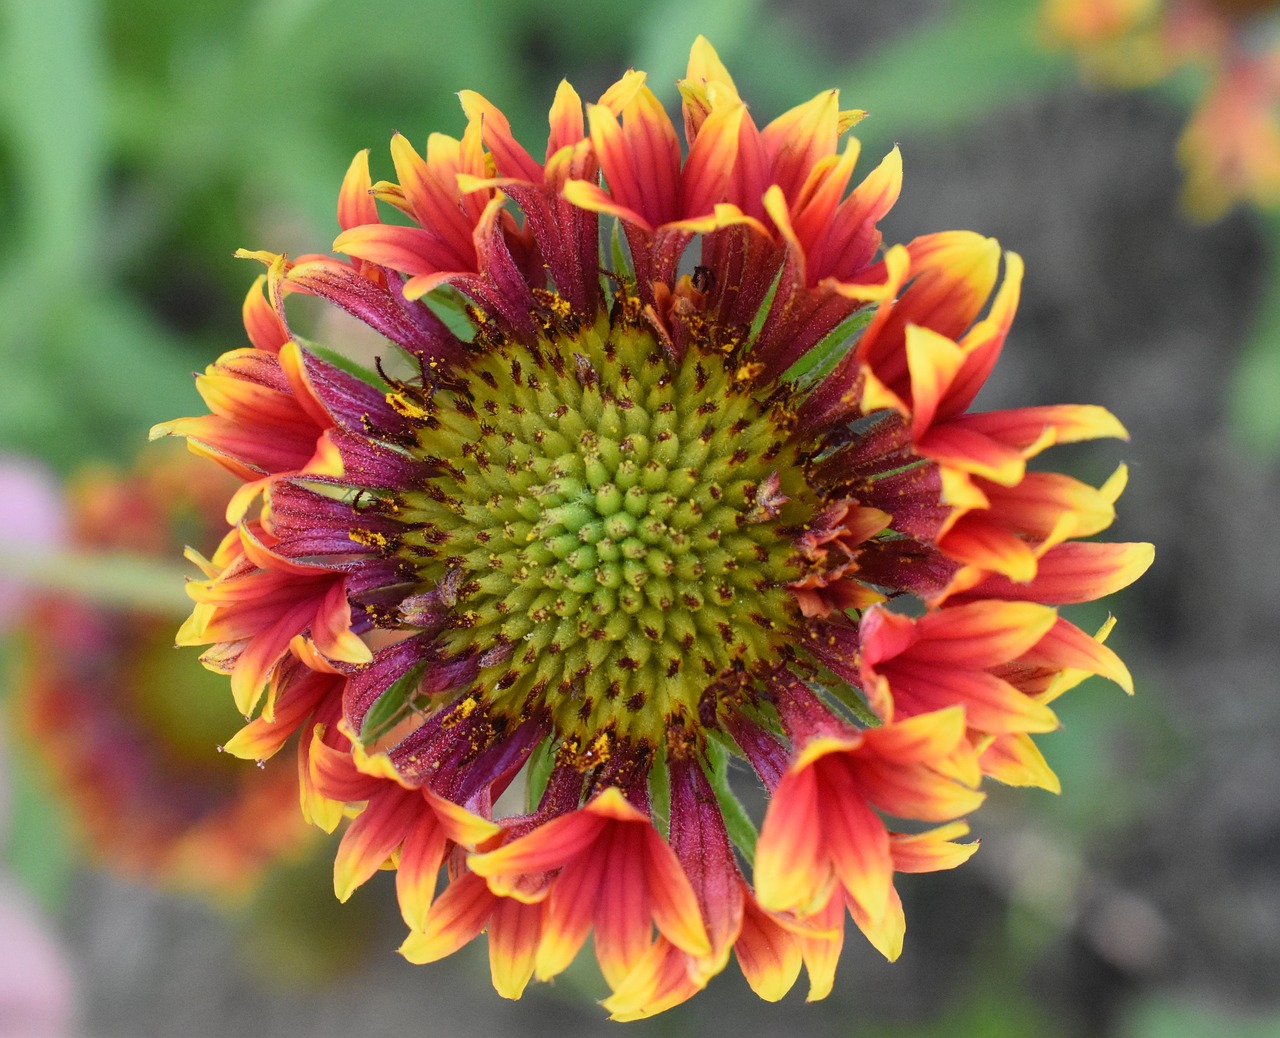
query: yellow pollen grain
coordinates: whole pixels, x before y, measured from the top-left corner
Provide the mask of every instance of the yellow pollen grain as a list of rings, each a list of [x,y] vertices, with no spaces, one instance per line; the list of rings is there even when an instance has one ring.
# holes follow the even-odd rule
[[[431,417],[430,412],[408,399],[402,393],[388,392],[385,397],[387,404],[404,417],[424,421]]]
[[[349,539],[359,544],[374,548],[383,549],[388,546],[389,542],[386,536],[378,532],[360,529],[351,529],[348,534]]]

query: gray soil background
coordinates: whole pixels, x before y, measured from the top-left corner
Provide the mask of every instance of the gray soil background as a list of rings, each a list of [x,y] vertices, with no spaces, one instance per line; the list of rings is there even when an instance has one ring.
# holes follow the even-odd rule
[[[1122,459],[1132,476],[1110,539],[1155,541],[1157,564],[1139,584],[1111,604],[1121,618],[1115,637],[1138,682],[1136,700],[1094,684],[1062,702],[1067,731],[1044,742],[1066,788],[1060,802],[1036,791],[997,791],[974,821],[984,848],[965,868],[904,883],[909,930],[902,960],[885,965],[851,925],[834,993],[823,1004],[804,1005],[804,981],[777,1007],[756,1001],[733,964],[689,1005],[627,1030],[630,1035],[849,1035],[914,1024],[922,1034],[970,1033],[947,1022],[973,990],[1035,1006],[1067,1035],[1124,1035],[1143,1000],[1162,995],[1230,1013],[1274,1012],[1280,1003],[1280,700],[1275,691],[1280,639],[1280,476],[1275,463],[1252,458],[1234,441],[1225,416],[1230,379],[1268,267],[1255,217],[1238,212],[1210,227],[1192,225],[1177,210],[1179,175],[1173,156],[1181,116],[1152,97],[1104,95],[1071,86],[1009,107],[963,130],[903,140],[907,187],[884,229],[890,242],[945,228],[972,228],[995,236],[1028,261],[1023,300],[1005,355],[981,407],[1097,401],[1126,422],[1133,440],[1058,454],[1098,482]],[[390,913],[358,970],[315,987],[277,990],[270,966],[246,967],[233,933],[203,908],[88,872],[80,880],[66,935],[77,961],[84,1035],[145,1036],[553,1035],[564,1038],[616,1032],[571,976],[505,1003],[490,989],[483,943],[434,967],[412,968],[393,953],[402,931]],[[344,909],[351,917],[393,900],[385,875]],[[1058,737],[1072,754],[1053,757]]]

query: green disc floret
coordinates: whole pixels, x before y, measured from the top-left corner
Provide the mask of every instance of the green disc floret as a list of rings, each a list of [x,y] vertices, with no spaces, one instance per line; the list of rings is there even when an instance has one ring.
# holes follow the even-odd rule
[[[445,583],[456,590],[455,621],[445,640],[449,654],[483,653],[473,693],[494,716],[548,715],[561,735],[589,743],[602,732],[659,745],[673,715],[697,725],[705,695],[725,672],[751,673],[774,661],[796,618],[795,600],[785,585],[797,577],[793,532],[813,511],[779,411],[735,385],[733,371],[719,354],[693,346],[679,363],[672,360],[645,325],[610,326],[604,318],[594,326],[569,331],[555,325],[535,347],[500,339],[477,350],[463,377],[437,388],[427,401],[416,454],[439,461],[441,470],[426,487],[402,495],[398,515],[408,530],[398,550],[415,566],[424,592]]]

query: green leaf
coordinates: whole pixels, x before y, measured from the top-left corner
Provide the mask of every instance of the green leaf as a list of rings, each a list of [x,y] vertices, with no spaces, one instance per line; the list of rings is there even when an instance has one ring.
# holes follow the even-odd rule
[[[810,681],[806,682],[812,691],[827,699],[834,699],[846,708],[863,727],[879,727],[882,723],[881,719],[873,712],[864,699],[860,691],[842,681],[837,680],[828,685]]]

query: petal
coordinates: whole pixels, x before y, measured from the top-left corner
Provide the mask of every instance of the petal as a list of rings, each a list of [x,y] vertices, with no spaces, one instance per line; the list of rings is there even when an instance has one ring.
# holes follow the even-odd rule
[[[1057,623],[1057,614],[1052,608],[1021,602],[988,601],[934,611],[921,618],[916,624],[919,638],[911,648],[912,657],[945,667],[976,668],[993,667],[1021,655],[1042,639]]]
[[[549,134],[546,155],[547,161],[562,148],[575,145],[584,139],[586,132],[581,98],[574,89],[566,80],[562,80],[557,89],[549,114]]]
[[[603,859],[590,855],[582,855],[556,877],[545,904],[542,935],[536,955],[535,976],[542,982],[556,976],[569,966],[587,939],[595,912],[597,897],[604,879]]]
[[[696,977],[691,971],[689,957],[673,945],[661,938],[649,947],[637,963],[635,968],[614,987],[610,996],[601,1003],[613,1021],[626,1022],[648,1018],[684,1002],[705,987],[705,979]]]
[[[700,956],[709,955],[712,951],[694,892],[677,859],[667,844],[649,823],[645,822],[644,841],[647,853],[646,867],[654,921],[660,932],[677,947],[691,955]]]
[[[977,850],[979,845],[977,841],[965,844],[956,843],[954,839],[969,834],[968,824],[961,822],[956,822],[917,834],[890,833],[890,845],[895,871],[907,873],[921,873],[952,869],[967,861]]]
[[[1048,445],[1112,437],[1128,440],[1128,434],[1123,425],[1106,409],[1095,405],[1050,405],[962,415],[955,419],[956,425],[1021,451],[1041,450]]]
[[[804,911],[825,900],[829,893],[833,876],[830,864],[823,852],[823,838],[817,775],[813,767],[805,767],[787,772],[775,792],[767,809],[757,845],[753,876],[757,899],[763,909],[785,911],[795,908]]]
[[[913,435],[918,438],[928,429],[938,408],[964,363],[965,355],[961,347],[950,339],[928,328],[912,325],[906,328],[905,341],[911,388],[912,426]]]
[[[979,760],[983,773],[1007,785],[1042,788],[1056,794],[1061,792],[1061,783],[1029,735],[1021,732],[996,736],[980,755]]]
[[[451,882],[442,895],[431,904],[421,929],[412,931],[398,950],[410,963],[421,964],[437,961],[459,950],[483,931],[498,900],[489,890],[483,878],[468,872]]]
[[[480,123],[482,141],[493,155],[499,175],[539,183],[543,180],[542,168],[513,136],[509,121],[500,110],[480,94],[470,90],[462,90],[457,94],[468,120]],[[556,101],[560,104],[560,95],[558,91]],[[579,105],[579,123],[581,120],[581,110]]]
[[[418,821],[405,836],[397,865],[396,878],[397,896],[403,919],[411,931],[422,931],[426,929],[428,912],[434,898],[439,872],[445,857],[447,840],[433,813],[429,811],[423,811]]]
[[[492,982],[496,992],[503,998],[519,999],[534,973],[537,953],[542,933],[544,904],[525,904],[514,899],[502,898],[497,901],[489,925],[489,956]]]
[[[839,134],[838,90],[827,90],[777,117],[760,132],[770,160],[771,182],[780,187],[788,199],[795,198],[816,163],[835,152]]]
[[[869,915],[856,901],[849,901],[850,913],[855,923],[873,946],[890,962],[894,962],[901,954],[905,932],[905,916],[897,890],[891,887],[884,911],[876,916]]]
[[[529,833],[493,851],[470,855],[467,864],[472,870],[490,880],[490,888],[501,896],[515,896],[511,879],[561,867],[583,853],[584,849],[594,842],[607,824],[604,820],[582,809],[544,823]]]
[[[457,271],[473,271],[475,267],[474,249],[470,247],[467,253],[447,246],[437,237],[421,228],[393,225],[373,224],[359,226],[345,231],[336,238],[332,247],[336,251],[413,276],[418,276]]]
[[[339,844],[334,863],[334,889],[339,901],[345,902],[355,890],[384,866],[416,823],[423,807],[420,795],[384,783],[385,788],[370,800],[368,806],[350,825]]]
[[[938,546],[947,556],[964,565],[999,573],[1012,580],[1024,582],[1034,578],[1037,566],[1037,557],[1031,545],[984,512],[971,512],[958,517],[938,539]]]
[[[819,911],[806,918],[806,922],[813,924],[820,932],[812,937],[798,935],[803,961],[809,976],[810,983],[806,1001],[811,1002],[825,999],[833,987],[836,968],[843,945],[845,902],[842,892],[836,891],[828,899]]]
[[[678,209],[680,150],[674,129],[661,104],[651,90],[646,87],[639,90],[623,110],[625,122],[621,123],[613,112],[601,105],[589,105],[587,114],[591,140],[615,203],[638,213],[651,228],[680,217]]]
[[[371,192],[371,181],[368,162],[369,150],[364,148],[355,155],[344,177],[339,194],[337,217],[339,226],[344,230],[365,224],[379,223],[377,207]]]
[[[863,799],[847,762],[836,757],[827,759],[818,766],[826,774],[825,793],[821,806],[823,839],[838,879],[852,903],[859,905],[869,917],[880,918],[884,913],[892,886],[893,867],[889,851],[888,833],[883,823]]]
[[[1154,562],[1154,546],[1148,543],[1114,543],[1072,542],[1054,547],[1039,560],[1036,578],[1026,583],[1015,583],[1002,576],[989,577],[959,597],[965,598],[991,597],[1059,605],[1087,602],[1110,595],[1138,579]]]
[[[906,715],[925,713],[957,705],[962,706],[969,726],[983,732],[999,733],[1019,731],[1036,732],[1053,731],[1059,727],[1058,719],[1049,707],[1029,697],[1007,682],[984,671],[952,669],[915,660],[899,660],[886,671],[897,710]]]
[[[1023,662],[1056,668],[1065,668],[1103,676],[1114,682],[1132,696],[1134,692],[1133,681],[1127,667],[1115,652],[1064,619],[1059,619],[1047,634],[1030,649],[1020,656]]]
[[[802,964],[802,958],[799,943],[794,935],[775,921],[755,903],[753,898],[748,897],[745,902],[742,930],[734,946],[734,951],[743,974],[754,993],[763,1000],[773,1002],[780,1000],[794,985]]]
[[[251,343],[257,349],[269,352],[278,352],[280,348],[291,337],[276,311],[263,292],[267,281],[266,275],[260,275],[254,282],[246,296],[242,309],[243,322]]]
[[[596,956],[606,983],[616,990],[640,961],[653,942],[650,897],[656,892],[651,889],[646,867],[643,833],[634,824],[610,825],[607,835],[598,842],[596,854],[603,856],[600,885],[594,899],[593,914]]]

